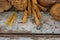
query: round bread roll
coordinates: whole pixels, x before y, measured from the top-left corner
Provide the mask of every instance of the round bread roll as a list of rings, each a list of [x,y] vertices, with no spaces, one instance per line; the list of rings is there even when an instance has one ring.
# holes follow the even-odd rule
[[[17,10],[21,10],[21,11],[26,9],[27,7],[27,0],[8,0]]]
[[[11,8],[11,7],[10,3],[6,2],[4,2],[4,10],[7,10]]]
[[[7,10],[11,8],[11,6],[9,2],[6,1],[8,0],[0,0],[0,12],[5,12],[3,11]]]
[[[58,4],[60,3],[56,4],[51,8],[50,13],[53,17],[54,19],[55,17],[55,19],[60,21],[60,4]]]
[[[38,0],[39,4],[40,4],[44,6],[50,6],[50,5],[55,3],[57,1],[55,0]]]

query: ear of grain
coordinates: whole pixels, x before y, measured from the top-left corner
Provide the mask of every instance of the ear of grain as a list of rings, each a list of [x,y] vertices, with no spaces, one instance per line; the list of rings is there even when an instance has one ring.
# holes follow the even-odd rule
[[[46,12],[47,10],[48,9],[38,4],[38,6],[42,11]]]
[[[37,0],[32,0],[33,3],[37,4]]]
[[[32,15],[31,14],[31,0],[28,0],[28,16]]]
[[[32,2],[32,5],[34,10],[36,11],[38,18],[41,18],[42,17],[41,12],[40,12],[38,7],[35,1],[35,4],[33,0]]]
[[[27,11],[27,10],[24,11],[24,15],[22,21],[24,23],[28,22],[27,21],[27,16],[28,18]]]
[[[32,9],[33,14],[35,21],[36,25],[39,26],[40,25],[40,21],[37,16],[36,12]]]
[[[42,18],[42,15],[40,11],[36,5],[36,13],[39,19]]]

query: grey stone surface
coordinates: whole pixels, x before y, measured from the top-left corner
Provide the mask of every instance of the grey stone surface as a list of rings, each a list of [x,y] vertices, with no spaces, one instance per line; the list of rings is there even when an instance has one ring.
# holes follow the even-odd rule
[[[6,37],[0,37],[0,40],[60,40],[59,36],[58,38],[52,38],[40,37],[34,37],[36,38],[32,37],[24,37],[12,38],[8,37],[10,38]]]
[[[10,31],[19,33],[23,32],[21,33],[25,32],[24,33],[26,32],[27,34],[28,32],[33,33],[56,33],[60,34],[60,22],[57,21],[52,18],[49,13],[46,14],[42,12],[43,18],[42,16],[41,23],[41,24],[37,30],[37,26],[38,27],[35,23],[33,17],[33,16],[28,18],[27,23],[26,24],[20,23],[22,22],[23,12],[21,12],[17,13],[17,16],[13,24],[12,29],[9,25],[5,26],[4,25],[4,24],[8,18],[9,18],[12,13],[13,12],[3,12],[5,13],[0,13],[0,28],[1,28],[3,32],[10,32]]]

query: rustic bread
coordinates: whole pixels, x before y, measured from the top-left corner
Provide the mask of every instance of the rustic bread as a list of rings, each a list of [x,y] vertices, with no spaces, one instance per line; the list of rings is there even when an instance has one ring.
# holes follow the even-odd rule
[[[10,3],[6,0],[0,0],[0,12],[4,12],[5,10],[9,10],[11,7]]]
[[[7,0],[18,10],[22,10],[26,9],[27,5],[27,0]]]
[[[54,19],[55,17],[55,19],[60,21],[60,4],[56,4],[51,8],[50,13],[53,17]]]
[[[39,4],[40,4],[44,6],[50,6],[50,5],[55,3],[57,1],[55,0],[38,0]]]

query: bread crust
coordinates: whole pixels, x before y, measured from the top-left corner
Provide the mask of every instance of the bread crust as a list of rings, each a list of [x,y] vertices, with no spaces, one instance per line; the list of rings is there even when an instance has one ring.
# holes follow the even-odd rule
[[[25,10],[27,6],[27,0],[7,0],[18,10]]]
[[[55,3],[57,1],[55,0],[38,0],[39,4],[41,4],[43,6],[50,6],[50,5]]]
[[[60,3],[56,4],[51,8],[50,13],[53,17],[54,19],[55,17],[55,19],[60,21],[60,4],[58,4]]]
[[[5,10],[9,10],[11,7],[10,3],[6,0],[0,0],[0,12],[4,12]]]

